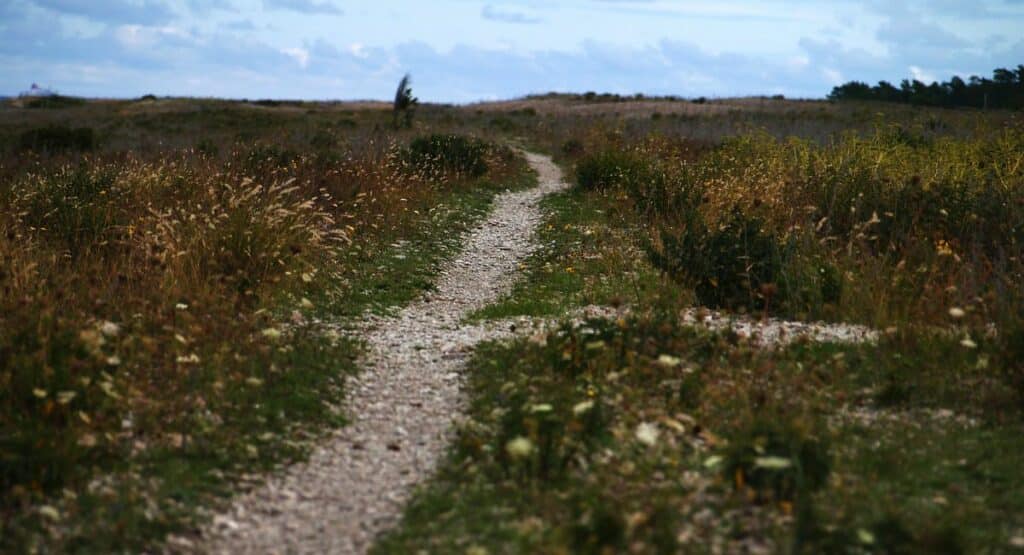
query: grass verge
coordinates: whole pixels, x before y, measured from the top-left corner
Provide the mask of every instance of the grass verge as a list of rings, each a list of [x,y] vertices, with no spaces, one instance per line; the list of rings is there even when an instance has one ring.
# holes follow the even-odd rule
[[[611,195],[587,192],[575,188],[551,195],[542,201],[542,207],[546,214],[545,221],[538,231],[539,249],[524,262],[522,275],[509,294],[470,316],[471,320],[496,319],[517,316],[561,316],[571,309],[591,305],[643,305],[679,302],[678,288],[673,286],[647,260],[644,254],[633,241],[635,227],[626,217],[621,200]]]
[[[374,552],[558,553],[791,551],[802,553],[918,553],[1002,552],[1024,542],[1024,494],[1013,465],[1024,453],[1019,414],[987,412],[988,397],[967,392],[951,398],[945,385],[905,376],[905,384],[920,384],[912,400],[889,404],[879,394],[892,384],[891,361],[913,357],[917,368],[933,368],[938,359],[927,354],[967,350],[954,339],[921,335],[922,351],[907,351],[904,338],[886,338],[876,345],[797,344],[778,350],[756,350],[729,333],[715,334],[684,326],[670,315],[615,322],[599,320],[564,326],[545,338],[480,347],[469,368],[470,407],[448,459],[434,479],[418,492],[398,529],[382,538]],[[956,367],[961,389],[978,377],[978,352],[944,359]]]

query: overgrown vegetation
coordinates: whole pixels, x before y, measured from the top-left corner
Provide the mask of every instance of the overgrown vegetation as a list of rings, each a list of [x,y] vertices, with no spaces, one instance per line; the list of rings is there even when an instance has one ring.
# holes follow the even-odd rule
[[[210,504],[244,478],[302,456],[321,428],[342,424],[339,405],[359,347],[311,324],[312,317],[335,319],[404,303],[431,284],[431,270],[456,247],[453,233],[480,217],[494,193],[529,179],[523,162],[509,150],[453,134],[443,136],[464,149],[431,151],[429,163],[409,157],[408,150],[431,139],[337,133],[339,141],[310,152],[304,135],[270,134],[255,126],[259,139],[235,142],[195,141],[203,148],[134,152],[94,144],[93,129],[49,126],[25,130],[0,169],[0,369],[0,549],[13,551],[112,552],[145,550],[169,533],[187,531],[198,506]],[[146,132],[158,136],[176,131],[160,124]],[[386,123],[389,114],[382,109],[375,117]],[[405,244],[418,246],[407,258]]]
[[[557,154],[578,186],[556,202],[541,236],[544,247],[525,267],[526,276],[509,297],[482,311],[481,315],[560,314],[592,302],[629,305],[635,316],[617,321],[591,320],[513,343],[480,349],[470,368],[472,404],[468,420],[438,477],[418,494],[400,527],[381,541],[377,551],[558,552],[758,552],[835,553],[1002,552],[1024,546],[1024,492],[1015,483],[1024,392],[1021,388],[1021,247],[1024,218],[1024,137],[1011,114],[958,127],[962,112],[919,111],[841,119],[834,110],[819,116],[803,113],[807,126],[838,127],[841,132],[788,137],[784,127],[706,133],[712,122],[667,117],[605,120],[551,114],[531,138]],[[684,323],[694,315],[690,302],[757,319],[766,316],[870,324],[879,334],[878,341],[860,345],[797,343],[764,350],[729,332],[715,333]],[[621,279],[629,267],[654,286],[639,296]],[[602,284],[613,284],[619,296],[602,294]],[[652,266],[672,281],[659,283]]]
[[[950,387],[907,374],[906,382],[919,384],[914,408],[872,408],[870,396],[889,380],[887,363],[898,351],[933,371],[979,376],[971,354],[953,339],[920,338],[923,347],[943,351],[920,359],[897,339],[874,345],[850,346],[799,343],[777,351],[757,349],[730,334],[713,334],[684,324],[670,312],[617,321],[592,320],[510,345],[481,348],[470,368],[472,404],[446,465],[408,508],[403,526],[383,539],[376,552],[476,550],[480,552],[629,552],[754,551],[814,553],[973,552],[1004,549],[1024,525],[1024,492],[1015,480],[1012,460],[1023,452],[1014,429],[985,425],[966,413],[984,409],[984,400],[947,397]]]

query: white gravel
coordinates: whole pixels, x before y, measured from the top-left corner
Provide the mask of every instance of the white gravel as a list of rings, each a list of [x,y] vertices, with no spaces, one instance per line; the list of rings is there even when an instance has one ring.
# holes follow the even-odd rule
[[[529,190],[498,195],[489,219],[466,236],[464,251],[441,271],[434,291],[390,318],[369,318],[362,326],[369,349],[361,375],[348,381],[347,411],[353,422],[332,435],[314,450],[307,462],[297,464],[268,479],[266,484],[235,499],[228,511],[214,517],[203,535],[202,551],[216,553],[361,553],[367,551],[378,533],[397,522],[414,485],[429,477],[445,450],[450,431],[463,403],[460,368],[467,351],[477,342],[507,334],[512,330],[498,325],[461,325],[462,317],[490,303],[511,288],[519,263],[534,250],[533,232],[543,218],[537,202],[545,195],[565,187],[561,173],[548,157],[526,153],[529,162],[539,175],[539,186]]]

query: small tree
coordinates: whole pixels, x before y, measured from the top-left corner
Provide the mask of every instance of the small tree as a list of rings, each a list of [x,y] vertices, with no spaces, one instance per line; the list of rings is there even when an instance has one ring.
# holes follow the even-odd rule
[[[406,74],[401,80],[396,91],[393,107],[393,124],[395,128],[399,128],[399,120],[400,114],[403,116],[402,121],[405,127],[411,127],[415,107],[419,100],[412,94],[410,74]]]

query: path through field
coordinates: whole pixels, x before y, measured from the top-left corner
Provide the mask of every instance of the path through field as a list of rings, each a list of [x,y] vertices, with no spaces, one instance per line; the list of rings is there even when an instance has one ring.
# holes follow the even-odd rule
[[[295,465],[257,489],[236,499],[228,512],[215,517],[203,550],[217,553],[365,553],[377,533],[396,523],[414,485],[429,477],[445,450],[453,420],[461,413],[460,371],[466,351],[477,342],[506,333],[492,326],[462,326],[461,318],[493,301],[510,288],[519,265],[534,248],[533,231],[543,217],[538,205],[543,196],[566,187],[560,171],[548,157],[527,153],[529,162],[539,175],[539,186],[526,191],[505,193],[496,197],[490,217],[466,237],[464,251],[440,273],[435,290],[393,316],[369,321],[365,338],[370,349],[361,375],[349,381],[347,410],[353,421],[319,446],[305,463]]]

